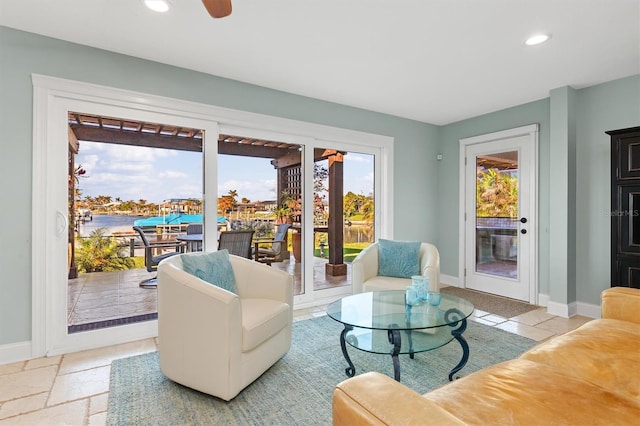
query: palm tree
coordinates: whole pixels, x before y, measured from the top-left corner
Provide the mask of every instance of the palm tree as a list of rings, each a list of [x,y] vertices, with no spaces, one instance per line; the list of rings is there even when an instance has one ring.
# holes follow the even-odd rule
[[[135,266],[134,260],[129,257],[125,257],[126,251],[125,247],[119,244],[115,238],[105,236],[106,228],[99,228],[91,232],[89,238],[78,238],[77,242],[75,259],[79,272],[89,273],[90,272],[103,272],[129,269]]]
[[[232,197],[228,195],[218,198],[218,212],[224,215],[228,214],[233,208],[234,204],[234,201]]]
[[[237,204],[237,200],[238,194],[237,190],[229,190],[228,195],[229,199],[230,197],[232,207],[231,210],[232,211],[236,208]],[[237,218],[239,219],[239,212]]]
[[[478,217],[517,217],[518,211],[518,177],[508,173],[501,172],[494,168],[489,169],[479,169],[477,172],[476,197],[476,213]]]

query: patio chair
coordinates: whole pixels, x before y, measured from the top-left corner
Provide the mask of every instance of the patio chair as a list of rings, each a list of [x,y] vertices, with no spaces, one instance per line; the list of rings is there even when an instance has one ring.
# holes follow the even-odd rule
[[[282,262],[284,259],[284,253],[288,252],[287,242],[287,232],[291,225],[292,224],[280,224],[273,239],[260,239],[254,241],[254,260],[270,265],[274,262]],[[265,244],[270,244],[269,246],[265,247]]]
[[[203,232],[203,225],[199,223],[189,223],[186,228],[186,232],[188,235],[195,234],[202,234]]]
[[[184,243],[177,241],[150,242],[142,228],[135,226],[133,228],[139,235],[145,247],[145,265],[148,272],[152,272],[156,271],[159,263],[166,258],[182,253],[184,247]],[[139,286],[145,288],[153,288],[157,287],[157,275],[155,276],[144,280],[139,283]],[[174,249],[174,251],[163,253],[164,249]],[[154,251],[160,251],[161,254],[153,255]]]
[[[203,234],[203,225],[200,223],[192,223],[187,225],[186,230],[186,234],[188,235],[192,235]],[[202,251],[203,247],[202,242],[200,241],[198,242],[193,242],[191,245],[191,251]]]
[[[230,254],[246,258],[251,259],[251,247],[254,231],[225,231],[220,233],[218,244],[218,250],[227,249]]]

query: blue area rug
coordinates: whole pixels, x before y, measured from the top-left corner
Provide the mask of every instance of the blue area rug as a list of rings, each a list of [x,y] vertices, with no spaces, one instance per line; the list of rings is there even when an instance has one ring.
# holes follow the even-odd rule
[[[107,417],[107,425],[331,425],[331,394],[336,384],[346,379],[345,372],[346,364],[339,345],[340,324],[326,316],[294,323],[292,348],[284,357],[229,403],[177,384],[164,377],[159,367],[158,352],[113,361],[112,367]],[[535,345],[535,341],[470,321],[464,335],[470,346],[470,360],[459,375],[465,375],[490,365],[514,358]],[[430,352],[416,354],[412,361],[407,355],[400,357],[402,383],[422,394],[448,383],[447,374],[460,360],[462,353],[460,345],[454,341],[447,345]],[[355,365],[357,374],[369,371],[377,371],[393,377],[391,356],[370,354],[348,347],[349,353]]]

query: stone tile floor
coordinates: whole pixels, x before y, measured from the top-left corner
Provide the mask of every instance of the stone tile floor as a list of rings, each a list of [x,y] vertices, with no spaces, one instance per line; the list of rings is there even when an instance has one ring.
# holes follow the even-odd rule
[[[36,359],[4,365],[0,365],[0,426],[13,425],[105,425],[106,419],[110,370],[112,360],[155,351],[157,346],[157,339],[145,340],[53,357]],[[547,314],[544,307],[513,318],[504,318],[489,312],[476,311],[471,320],[487,325],[492,326],[539,341],[564,333],[577,327],[592,319],[578,316],[567,319]],[[294,311],[294,320],[298,321],[324,315],[326,306],[319,306]]]

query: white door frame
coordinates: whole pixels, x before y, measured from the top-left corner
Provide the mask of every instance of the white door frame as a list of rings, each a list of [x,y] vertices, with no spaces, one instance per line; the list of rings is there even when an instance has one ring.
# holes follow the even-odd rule
[[[459,248],[459,264],[458,281],[460,287],[466,287],[465,273],[466,249],[466,216],[465,207],[466,203],[465,160],[466,148],[471,145],[523,136],[529,136],[530,160],[529,169],[531,173],[530,179],[531,183],[530,196],[530,215],[528,223],[529,236],[527,240],[529,244],[530,259],[529,272],[529,303],[538,304],[538,290],[539,286],[538,277],[538,199],[538,154],[539,124],[533,124],[525,126],[462,139],[459,140]]]
[[[338,147],[346,146],[362,150],[372,149],[379,153],[376,157],[376,206],[376,227],[380,236],[392,237],[393,230],[393,138],[389,137],[208,105],[75,81],[33,74],[32,79],[34,88],[33,111],[32,269],[32,357],[61,354],[157,336],[157,321],[152,321],[68,335],[66,316],[66,292],[59,282],[68,280],[65,266],[67,262],[66,238],[68,222],[66,200],[67,159],[68,141],[67,110],[78,110],[106,115],[126,111],[126,118],[182,124],[188,127],[205,129],[205,139],[216,140],[221,127],[227,130],[236,127],[264,134],[283,135],[289,140],[316,141]],[[217,205],[217,173],[205,173],[203,196],[207,205]],[[217,143],[208,146],[205,141],[205,170],[217,170]],[[205,220],[215,224],[216,211],[205,209]],[[206,232],[205,239],[215,241],[216,237]],[[312,247],[310,236],[304,246]],[[314,300],[299,300],[311,304]],[[214,234],[215,228],[207,227]]]

